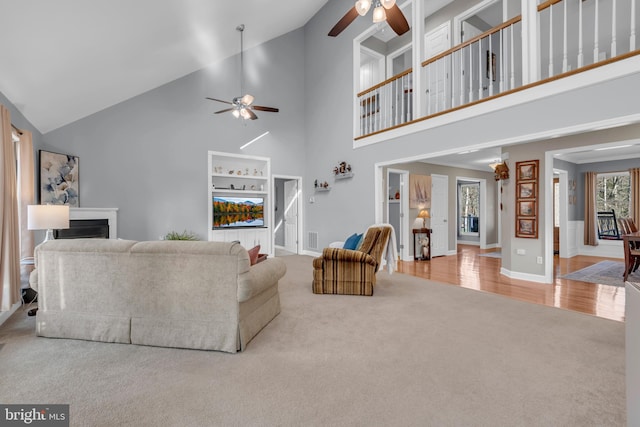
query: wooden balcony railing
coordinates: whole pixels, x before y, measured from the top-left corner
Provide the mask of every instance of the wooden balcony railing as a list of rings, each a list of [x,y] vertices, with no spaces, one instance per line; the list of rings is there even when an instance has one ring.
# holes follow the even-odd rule
[[[412,68],[357,95],[360,115],[356,140],[483,102],[550,81],[640,54],[636,47],[637,0],[549,0],[537,6],[537,51],[532,53],[536,58],[523,58],[523,44],[528,43],[522,36],[522,16],[515,17],[467,41],[422,62],[420,71],[414,75]],[[424,111],[413,111],[413,78],[420,78],[424,92],[415,94],[424,97]],[[529,70],[529,81],[524,83],[523,68],[533,63],[538,64],[537,70]]]
[[[413,90],[412,86],[413,70],[409,69],[357,94],[359,113],[359,135],[365,135],[392,128],[411,121],[414,117],[413,110]]]

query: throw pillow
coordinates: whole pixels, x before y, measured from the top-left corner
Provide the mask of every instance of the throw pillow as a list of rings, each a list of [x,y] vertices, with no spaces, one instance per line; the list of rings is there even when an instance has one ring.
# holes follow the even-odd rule
[[[249,255],[250,261],[250,265],[252,265],[256,264],[256,263],[260,249],[260,245],[258,245],[253,248],[252,248],[247,251]]]
[[[364,233],[360,234],[358,239],[357,244],[355,248],[355,250],[360,250],[361,247],[364,239]]]
[[[348,237],[343,246],[344,249],[348,249],[353,250],[356,248],[358,241],[358,235],[359,234],[355,233],[354,234]]]

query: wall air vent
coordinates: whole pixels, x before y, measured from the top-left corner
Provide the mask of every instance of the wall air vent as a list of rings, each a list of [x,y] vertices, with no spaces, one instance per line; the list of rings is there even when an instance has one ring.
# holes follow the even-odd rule
[[[313,231],[309,231],[308,234],[308,240],[307,238],[309,250],[310,249],[318,249],[318,232]]]

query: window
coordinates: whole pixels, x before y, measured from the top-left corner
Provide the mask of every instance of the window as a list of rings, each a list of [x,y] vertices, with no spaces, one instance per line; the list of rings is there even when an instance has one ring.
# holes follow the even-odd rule
[[[630,216],[630,177],[628,172],[616,172],[614,173],[605,173],[597,175],[596,195],[596,208],[597,212],[601,212],[614,210],[616,217],[617,218]]]
[[[480,186],[478,182],[471,183],[458,183],[459,209],[459,235],[478,235],[479,229],[479,194]]]

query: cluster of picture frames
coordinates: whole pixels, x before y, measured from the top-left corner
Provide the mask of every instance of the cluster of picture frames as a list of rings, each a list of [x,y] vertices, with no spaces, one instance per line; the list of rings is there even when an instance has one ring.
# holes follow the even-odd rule
[[[516,238],[538,238],[538,190],[539,160],[529,160],[531,161],[516,162]]]

